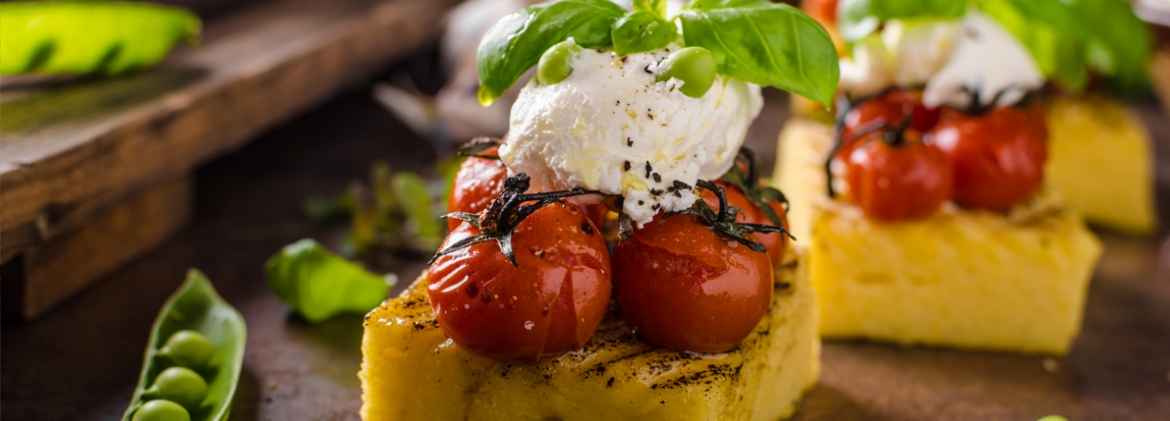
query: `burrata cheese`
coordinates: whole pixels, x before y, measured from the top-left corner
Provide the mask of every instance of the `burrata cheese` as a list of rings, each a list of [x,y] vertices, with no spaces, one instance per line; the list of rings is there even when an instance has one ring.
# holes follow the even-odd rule
[[[579,187],[624,197],[623,210],[639,227],[650,221],[657,212],[687,209],[696,199],[693,189],[699,179],[715,180],[729,169],[744,141],[749,125],[759,113],[763,103],[759,86],[719,75],[709,91],[699,98],[692,98],[679,92],[682,81],[674,79],[656,83],[660,62],[680,47],[672,46],[665,49],[620,57],[610,51],[584,49],[572,63],[573,71],[565,80],[551,85],[542,85],[534,78],[525,86],[511,110],[508,136],[500,149],[500,157],[512,173],[527,173],[535,190],[561,190]]]

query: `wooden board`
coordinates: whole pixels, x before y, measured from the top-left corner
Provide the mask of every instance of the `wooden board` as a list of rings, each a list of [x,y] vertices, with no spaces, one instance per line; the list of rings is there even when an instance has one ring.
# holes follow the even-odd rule
[[[81,228],[38,244],[8,264],[16,267],[5,271],[3,305],[6,314],[30,320],[87,286],[93,279],[97,279],[159,245],[188,222],[192,213],[192,182],[187,175],[160,184],[98,213]]]
[[[200,163],[243,144],[254,135],[314,105],[346,85],[365,80],[393,60],[404,55],[437,33],[437,23],[455,0],[280,0],[253,5],[205,25],[205,39],[199,48],[180,50],[155,69],[118,78],[70,80],[45,83],[30,88],[6,86],[0,98],[0,209],[0,262],[7,261],[36,245],[84,225],[95,213],[159,182],[186,174]]]

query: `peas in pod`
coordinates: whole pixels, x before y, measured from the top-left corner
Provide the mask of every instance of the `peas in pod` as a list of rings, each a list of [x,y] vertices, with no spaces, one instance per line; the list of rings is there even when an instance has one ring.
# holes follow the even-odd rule
[[[131,404],[122,421],[197,420],[219,421],[227,419],[241,369],[246,333],[246,329],[242,316],[219,296],[204,275],[196,270],[191,270],[187,280],[164,305],[154,324],[139,384]]]

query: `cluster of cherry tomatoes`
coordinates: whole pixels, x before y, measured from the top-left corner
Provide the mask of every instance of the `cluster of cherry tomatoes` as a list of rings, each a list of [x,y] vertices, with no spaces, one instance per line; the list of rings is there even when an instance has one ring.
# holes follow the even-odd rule
[[[697,211],[669,216],[661,213],[640,229],[632,229],[609,248],[604,238],[619,237],[602,231],[616,224],[601,222],[610,211],[603,205],[575,206],[558,200],[565,192],[531,193],[525,174],[509,175],[502,162],[491,158],[494,148],[478,156],[467,159],[458,171],[449,200],[449,211],[458,218],[428,271],[428,297],[442,329],[456,344],[477,354],[504,360],[532,360],[581,348],[593,335],[613,300],[638,335],[654,344],[695,352],[723,352],[734,348],[755,329],[770,305],[774,287],[773,266],[779,264],[786,245],[783,197],[754,181],[750,186],[731,181],[707,182]],[[740,165],[732,171],[744,175]],[[772,220],[780,215],[779,228]]]
[[[848,188],[843,194],[872,218],[887,221],[911,220],[930,216],[948,199],[963,207],[996,210],[1004,210],[1021,202],[1035,193],[1041,185],[1047,152],[1047,131],[1043,112],[1038,105],[992,108],[975,112],[944,108],[925,108],[918,92],[894,90],[859,104],[847,110],[839,124],[838,143],[828,162],[830,177],[842,176]]]

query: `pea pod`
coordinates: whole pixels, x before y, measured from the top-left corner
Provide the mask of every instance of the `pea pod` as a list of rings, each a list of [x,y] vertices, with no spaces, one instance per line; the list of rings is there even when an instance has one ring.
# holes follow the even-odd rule
[[[162,373],[176,364],[170,357],[159,355],[162,348],[180,331],[190,330],[204,337],[213,347],[213,352],[203,368],[195,370],[207,383],[206,396],[198,407],[190,411],[191,421],[221,421],[227,419],[242,367],[246,335],[246,326],[240,313],[220,297],[205,276],[199,271],[192,269],[183,285],[169,298],[160,311],[154,323],[145,356],[144,364],[133,399],[122,420],[131,421],[138,419],[135,415],[148,402],[170,402],[159,400],[150,400],[145,391],[156,383]],[[150,410],[167,410],[164,404],[151,404]]]
[[[182,9],[144,3],[81,1],[47,1],[43,2],[7,2],[0,5],[0,36],[5,42],[0,54],[0,74],[42,73],[47,74],[81,74],[100,73],[111,75],[153,65],[166,56],[177,41],[197,41],[201,25],[198,17]]]

